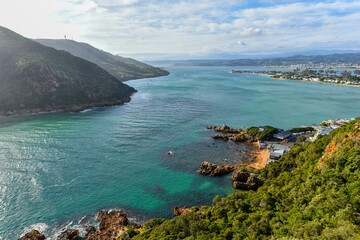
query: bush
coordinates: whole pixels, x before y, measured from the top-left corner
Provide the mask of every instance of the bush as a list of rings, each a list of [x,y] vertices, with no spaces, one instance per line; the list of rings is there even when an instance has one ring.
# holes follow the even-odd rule
[[[273,138],[273,134],[275,134],[279,131],[277,129],[271,126],[265,126],[263,131],[259,131],[261,130],[257,127],[251,127],[247,129],[247,133],[258,140],[269,140]]]
[[[301,142],[305,142],[307,138],[305,137],[307,136],[301,136],[297,139]]]
[[[299,128],[294,128],[287,131],[289,131],[293,133],[306,132],[310,131],[310,132],[314,131],[314,128],[312,127],[301,127]]]

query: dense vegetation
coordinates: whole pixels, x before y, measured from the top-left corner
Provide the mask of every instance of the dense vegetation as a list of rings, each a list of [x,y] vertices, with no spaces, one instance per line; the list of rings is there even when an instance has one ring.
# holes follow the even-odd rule
[[[193,207],[193,213],[188,216],[178,216],[170,220],[155,219],[146,224],[144,232],[132,238],[137,240],[144,239],[201,239],[205,240],[210,239],[325,239],[360,239],[360,117],[354,121],[333,131],[329,136],[321,136],[314,142],[303,144],[297,144],[279,160],[258,171],[265,184],[255,192],[237,192],[225,198],[215,197],[213,206]]]
[[[246,132],[253,137],[258,140],[268,140],[273,138],[273,134],[276,134],[278,131],[279,130],[271,126],[266,126],[262,129],[261,129],[258,127],[252,127],[248,128]]]
[[[36,41],[46,46],[52,47],[58,50],[65,50],[78,57],[80,57],[96,64],[103,68],[117,78],[122,81],[133,79],[145,78],[162,76],[170,74],[166,71],[165,70],[148,65],[130,58],[124,58],[120,56],[110,54],[110,53],[100,50],[88,44],[84,43],[77,42],[72,40],[63,40],[41,39],[36,40]]]
[[[312,127],[300,127],[296,128],[293,128],[287,131],[289,131],[293,133],[308,132],[308,131],[310,132],[314,131],[314,128]]]
[[[80,58],[76,57],[65,51],[59,51],[23,37],[5,28],[0,26],[0,115],[6,114],[36,112],[72,108],[75,106],[92,106],[98,104],[113,103],[125,101],[129,100],[131,95],[135,90],[119,81],[113,76],[106,71],[95,64]]]
[[[283,57],[260,59],[245,59],[223,60],[199,60],[180,62],[174,65],[182,65],[205,66],[288,66],[301,64],[310,66],[319,65],[335,66],[340,65],[358,65],[360,61],[360,53],[347,53],[343,54],[319,55],[307,56],[299,55],[288,57]]]

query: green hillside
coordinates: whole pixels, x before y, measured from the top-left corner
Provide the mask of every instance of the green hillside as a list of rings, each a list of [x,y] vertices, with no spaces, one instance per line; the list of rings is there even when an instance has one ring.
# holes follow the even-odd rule
[[[130,229],[130,235],[136,235],[133,239],[189,239],[214,239],[218,240],[227,239],[324,239],[332,240],[337,239],[360,239],[360,117],[354,121],[334,131],[328,136],[320,136],[315,142],[296,145],[278,161],[270,164],[266,168],[259,171],[260,176],[266,183],[255,192],[238,192],[224,198],[216,197],[213,206],[193,207],[190,216],[178,216],[170,220],[154,219],[145,224],[145,231],[138,235],[136,231]]]
[[[72,40],[66,40],[38,39],[36,41],[46,46],[52,47],[59,50],[63,50],[67,51],[76,56],[83,58],[100,66],[117,78],[122,81],[134,79],[155,77],[168,75],[169,72],[143,63],[130,58],[124,58],[120,56],[110,54],[110,53],[100,50],[88,44],[84,43],[77,42]]]
[[[117,104],[130,100],[130,97],[136,90],[120,82],[114,77],[106,71],[95,64],[80,58],[76,57],[65,51],[59,51],[49,47],[46,47],[32,40],[23,37],[5,28],[0,26],[0,115],[17,114],[57,110],[65,110],[80,109],[86,107]]]

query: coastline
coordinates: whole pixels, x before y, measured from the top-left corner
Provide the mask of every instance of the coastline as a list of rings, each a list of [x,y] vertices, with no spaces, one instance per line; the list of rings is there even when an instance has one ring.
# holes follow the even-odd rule
[[[258,148],[259,147],[254,145],[256,144],[252,144],[258,149],[249,152],[252,156],[253,157],[253,161],[250,163],[246,164],[245,168],[257,170],[265,168],[267,164],[267,162],[270,156],[270,151],[266,149],[262,149]]]
[[[24,109],[6,112],[0,112],[0,117],[9,117],[20,116],[33,115],[50,113],[61,112],[79,112],[90,109],[101,107],[108,107],[120,105],[124,105],[123,104],[131,101],[131,96],[137,92],[136,89],[131,95],[125,98],[115,101],[106,102],[98,103],[85,104],[81,105],[77,105],[65,107],[65,106],[61,107],[47,108],[40,108]]]
[[[314,83],[328,84],[332,85],[336,85],[352,87],[360,87],[360,85],[347,84],[335,83],[319,81],[300,80],[295,79],[279,78],[274,78],[273,75],[261,73],[245,73],[248,74],[257,75],[268,76],[272,79],[291,81],[307,82]]]

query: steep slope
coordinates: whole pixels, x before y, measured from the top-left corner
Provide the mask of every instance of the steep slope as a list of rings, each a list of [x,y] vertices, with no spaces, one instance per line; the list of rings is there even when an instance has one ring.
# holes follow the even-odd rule
[[[218,197],[214,198],[214,205],[210,207],[192,208],[192,213],[188,216],[179,216],[170,220],[154,219],[145,224],[144,229],[141,234],[130,229],[129,234],[137,235],[131,239],[214,239],[218,240],[235,239],[360,239],[360,117],[356,120],[334,131],[328,136],[320,136],[315,142],[296,145],[278,161],[270,164],[265,168],[259,171],[260,176],[266,183],[255,192],[237,192],[225,198]]]
[[[41,39],[37,39],[36,41],[46,46],[55,48],[55,49],[67,51],[76,56],[83,58],[100,66],[117,78],[122,81],[134,79],[164,76],[170,74],[167,71],[157,68],[151,66],[140,62],[130,58],[125,58],[102,51],[88,44],[84,43],[77,42],[72,40],[63,40]]]
[[[18,114],[57,110],[74,110],[86,107],[119,104],[130,100],[130,97],[136,90],[120,82],[114,77],[106,71],[95,64],[74,56],[67,52],[63,51],[59,51],[23,37],[1,26],[0,28],[0,115]]]

